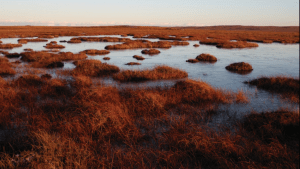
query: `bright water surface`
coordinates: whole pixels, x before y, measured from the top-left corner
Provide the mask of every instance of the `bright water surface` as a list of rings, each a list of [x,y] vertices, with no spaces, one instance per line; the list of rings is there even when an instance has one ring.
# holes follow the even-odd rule
[[[206,82],[215,87],[221,88],[234,91],[243,90],[249,94],[250,101],[248,104],[236,105],[234,104],[226,108],[227,111],[234,112],[238,112],[242,115],[253,110],[259,112],[269,110],[275,110],[288,107],[295,109],[299,109],[299,105],[286,102],[279,98],[277,94],[272,94],[266,91],[258,89],[242,82],[263,76],[268,76],[285,75],[293,77],[299,77],[299,44],[290,44],[286,45],[278,43],[267,44],[259,43],[259,48],[233,49],[221,49],[214,46],[206,45],[200,45],[200,47],[193,47],[194,44],[199,44],[199,41],[189,41],[190,45],[186,46],[174,46],[169,49],[159,49],[161,53],[153,56],[145,55],[140,52],[144,49],[116,50],[111,50],[111,54],[103,55],[89,56],[88,59],[98,59],[104,62],[115,65],[123,69],[142,69],[151,68],[157,65],[166,65],[182,69],[188,72],[190,79],[201,80]],[[44,46],[51,41],[56,41],[66,47],[60,51],[77,53],[87,49],[92,49],[103,50],[107,45],[120,44],[119,42],[83,42],[79,44],[60,43],[59,40],[69,40],[74,37],[59,37],[51,39],[47,42],[30,42],[19,48],[8,50],[11,53],[16,52],[20,53],[26,48],[30,48],[36,51],[45,50]],[[150,81],[139,83],[118,83],[110,78],[105,78],[101,80],[106,84],[116,85],[118,87],[155,86],[173,85],[177,80],[172,80]],[[250,73],[245,75],[230,72],[225,69],[226,66],[235,62],[247,62],[251,64],[254,70]],[[185,60],[193,58],[202,53],[208,53],[217,56],[218,60],[215,64],[207,63],[189,63]],[[18,38],[11,38],[9,39],[0,39],[5,43],[17,43]],[[138,61],[133,58],[132,55],[141,55],[147,59],[142,61]],[[65,62],[65,69],[71,69],[75,67],[71,62]],[[124,65],[129,62],[140,62],[142,65],[134,66]],[[110,61],[104,61],[102,57],[110,57]],[[158,41],[158,39],[146,39],[152,41]],[[117,35],[109,37],[122,37]],[[105,37],[101,35],[95,37]],[[130,35],[128,38],[133,39]]]

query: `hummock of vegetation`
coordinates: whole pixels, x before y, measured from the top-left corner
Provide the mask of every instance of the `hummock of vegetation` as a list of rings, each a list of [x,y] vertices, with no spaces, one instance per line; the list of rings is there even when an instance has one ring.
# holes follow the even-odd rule
[[[124,64],[126,65],[141,65],[141,63],[135,62],[130,62],[128,63]]]
[[[107,76],[111,75],[120,71],[120,70],[117,66],[113,65],[110,65],[106,63],[102,63],[101,61],[97,60],[84,60],[80,61],[77,61],[73,63],[77,66],[76,67],[71,73],[73,75],[80,75],[96,77],[103,76]]]
[[[151,55],[159,54],[161,52],[159,50],[155,49],[144,49],[146,50],[142,50],[141,53]]]
[[[202,61],[217,61],[217,58],[214,56],[210,54],[203,53],[201,54],[196,57],[197,60]]]
[[[195,59],[189,59],[187,60],[186,61],[186,62],[195,63],[199,62],[199,60]]]
[[[10,44],[12,43],[5,44],[1,43],[0,45],[0,49],[12,49],[18,47],[22,47],[22,44]]]
[[[144,60],[145,58],[141,56],[137,55],[135,55],[132,57],[138,60]]]
[[[103,60],[110,60],[110,57],[103,57]]]
[[[58,45],[56,41],[51,41],[51,42],[46,44],[46,46],[44,46],[45,48],[50,49],[58,49],[56,48],[61,49],[66,47],[62,45]]]
[[[11,63],[9,62],[7,58],[1,57],[0,58],[0,75],[12,75],[16,74],[16,71],[11,67],[13,67]]]
[[[108,54],[111,52],[108,50],[99,50],[93,49],[89,49],[87,50],[82,51],[79,53],[83,53],[91,55],[103,55]]]
[[[124,70],[120,72],[117,74],[113,75],[113,78],[118,81],[123,82],[134,81],[134,82],[150,80],[170,79],[177,79],[184,78],[188,77],[188,73],[182,70],[174,68],[167,66],[156,66],[154,69],[150,70]]]
[[[25,48],[24,51],[31,52],[33,52],[33,49],[29,48]]]
[[[73,38],[69,41],[76,41],[91,42],[129,42],[134,41],[128,38],[124,38],[108,37],[75,37],[77,38]]]
[[[252,66],[248,63],[243,62],[239,62],[237,63],[233,63],[225,67],[227,70],[238,71],[251,71],[253,70]]]
[[[50,66],[54,63],[65,61],[75,60],[79,60],[87,58],[87,55],[83,53],[75,54],[74,54],[71,52],[61,52],[57,54],[41,51],[36,51],[38,52],[33,51],[35,52],[23,52],[19,55],[23,56],[21,58],[22,61],[31,62],[31,66],[37,68],[47,68],[49,65],[49,68],[53,66]]]
[[[199,47],[201,45],[197,44],[192,45],[195,47]]]
[[[5,53],[5,56],[9,58],[16,58],[20,57],[20,54],[18,53]]]
[[[29,42],[46,42],[49,40],[45,39],[37,38],[35,39],[18,39],[18,43],[25,44],[27,44]]]
[[[68,41],[66,42],[68,43],[81,43],[83,41],[76,39],[72,39]]]
[[[218,45],[215,47],[222,48],[245,48],[258,47],[259,45],[255,43],[251,43],[244,41],[239,41],[235,42],[228,42],[216,44]]]
[[[248,83],[248,84],[257,86],[259,88],[267,90],[273,92],[279,93],[295,102],[299,102],[299,78],[295,78],[283,76],[275,76],[273,77],[261,77],[257,79],[254,79],[244,83]]]

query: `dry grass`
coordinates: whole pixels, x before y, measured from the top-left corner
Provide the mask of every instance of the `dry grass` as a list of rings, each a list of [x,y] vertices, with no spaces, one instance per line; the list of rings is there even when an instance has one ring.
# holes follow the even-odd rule
[[[45,48],[50,49],[61,49],[66,47],[62,45],[58,45],[57,42],[53,41],[51,42],[46,44],[46,46],[44,46]]]
[[[101,61],[97,60],[82,60],[84,61],[79,61],[75,63],[76,67],[72,72],[73,75],[81,75],[97,77],[102,76],[106,76],[119,72],[120,70],[117,66],[113,65],[110,65],[105,63],[101,63]]]
[[[135,70],[126,70],[122,71],[119,73],[114,75],[113,77],[114,79],[122,82],[133,81],[141,81],[150,80],[169,79],[173,79],[184,78],[188,76],[187,72],[184,71],[179,69],[174,68],[167,66],[156,66],[154,69],[150,70],[143,70],[139,71]]]
[[[31,52],[33,52],[33,49],[29,48],[25,48],[24,51]]]
[[[19,58],[20,56],[20,54],[18,53],[9,53],[5,54],[6,57],[11,58]]]
[[[12,75],[16,74],[16,71],[12,68],[12,64],[9,62],[7,58],[0,57],[0,75]]]
[[[146,50],[142,50],[141,53],[151,55],[155,55],[160,53],[160,51],[156,49],[144,49]]]
[[[238,71],[251,71],[253,70],[252,66],[248,63],[243,62],[239,62],[237,63],[233,63],[225,67],[227,70]]]
[[[218,113],[213,109],[213,105],[226,104],[238,101],[242,94],[216,89],[201,81],[187,80],[177,82],[174,87],[168,88],[161,87],[138,89],[120,89],[110,86],[93,86],[90,78],[85,76],[77,76],[71,81],[66,81],[59,79],[44,80],[36,75],[28,75],[6,83],[0,79],[0,112],[0,127],[16,131],[1,142],[0,168],[129,168],[266,168],[298,168],[299,162],[299,113],[291,112],[284,110],[273,112],[253,113],[236,122],[232,130],[218,126],[218,130],[210,129],[206,124],[213,115]],[[16,133],[22,133],[18,138]]]
[[[89,49],[87,50],[82,51],[79,53],[83,53],[91,55],[105,55],[110,53],[110,51],[106,50],[99,50],[93,49]]]
[[[144,60],[145,58],[141,56],[137,55],[135,55],[132,57],[138,60]]]
[[[195,59],[189,59],[187,60],[186,61],[186,62],[195,63],[199,62],[199,60]]]
[[[141,65],[141,63],[135,62],[130,62],[128,63],[124,64],[126,65]]]
[[[8,43],[10,44],[0,44],[0,49],[12,49],[18,47],[22,47],[22,44],[12,44]]]
[[[37,39],[18,39],[18,43],[25,44],[27,44],[29,42],[46,42],[49,40],[45,39],[35,38]]]
[[[123,43],[124,44],[109,45],[105,47],[105,49],[110,50],[130,49],[145,48],[171,48],[172,43],[171,42],[163,41],[156,42],[152,42],[145,40],[134,40],[136,41],[131,41]]]
[[[46,52],[37,52],[33,51],[35,52],[25,52],[21,53],[21,60],[28,62],[32,62],[31,65],[32,67],[39,68],[46,68],[50,65],[57,62],[67,61],[74,60],[79,60],[87,58],[86,54],[82,53],[76,54],[74,54],[70,52],[61,52],[57,54]]]
[[[68,43],[81,43],[83,41],[79,40],[72,39],[69,41],[66,42]],[[63,42],[64,42],[64,41],[63,40]]]
[[[244,83],[248,83],[248,84],[257,86],[259,88],[267,90],[273,92],[279,93],[295,102],[299,102],[299,78],[295,78],[284,76],[275,76],[273,77],[261,77],[257,79],[254,79]]]
[[[69,41],[76,41],[91,42],[128,42],[133,41],[128,38],[123,38],[107,37],[75,37],[77,38],[73,38]]]
[[[195,47],[199,47],[201,45],[197,44],[192,45]]]
[[[228,42],[216,44],[218,45],[215,47],[222,48],[247,48],[258,47],[258,44],[254,43],[250,43],[245,41],[239,41],[235,42]]]
[[[217,61],[217,58],[214,56],[209,54],[203,53],[199,55],[194,59],[196,59],[200,61]]]
[[[103,57],[103,60],[110,60],[110,57]]]

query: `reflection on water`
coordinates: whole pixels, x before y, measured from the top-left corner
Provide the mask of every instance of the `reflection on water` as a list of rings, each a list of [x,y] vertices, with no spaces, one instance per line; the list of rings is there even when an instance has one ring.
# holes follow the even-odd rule
[[[166,65],[182,69],[188,72],[189,78],[202,80],[216,87],[234,91],[242,90],[251,93],[250,98],[251,100],[249,104],[239,106],[235,105],[230,106],[231,111],[238,110],[238,112],[248,112],[252,110],[258,111],[267,110],[274,110],[280,107],[286,107],[288,103],[279,99],[277,95],[273,95],[263,90],[258,90],[242,82],[262,76],[285,75],[295,77],[299,77],[299,44],[294,44],[284,45],[279,43],[267,44],[259,44],[259,48],[243,49],[222,49],[209,45],[201,45],[197,49],[192,45],[199,41],[189,41],[190,46],[174,46],[169,49],[159,49],[161,53],[154,56],[145,55],[140,52],[144,49],[116,50],[112,50],[108,55],[98,55],[94,56],[88,55],[88,59],[98,59],[105,63],[113,64],[123,69],[148,69],[158,65]],[[78,44],[62,43],[58,41],[66,40],[67,41],[74,37],[60,37],[51,39],[47,42],[30,42],[19,48],[8,50],[11,53],[16,52],[20,53],[26,48],[30,48],[36,51],[45,50],[44,46],[51,41],[55,41],[66,47],[60,52],[71,52],[76,53],[88,49],[92,49],[103,50],[107,45],[120,44],[120,42],[83,42]],[[177,80],[150,81],[141,83],[127,83],[123,84],[116,82],[110,78],[102,78],[104,79],[95,78],[100,80],[104,83],[114,85],[121,88],[126,87],[162,86],[172,86]],[[253,71],[245,73],[240,73],[228,71],[224,68],[228,65],[237,62],[246,62],[252,64]],[[201,53],[208,53],[217,57],[218,61],[213,63],[206,62],[190,63],[186,62],[187,59],[193,59]],[[5,43],[17,43],[18,38],[12,38],[10,39],[0,39]],[[72,69],[76,67],[71,62],[65,62],[64,69]],[[141,61],[133,58],[134,55],[142,55],[146,60]],[[129,62],[138,62],[142,65],[132,66],[124,65]],[[110,57],[110,60],[103,60],[103,57]],[[158,41],[158,39],[146,39],[152,41]],[[119,35],[113,35],[112,37],[122,37]],[[131,35],[125,38],[133,39]],[[94,37],[106,37],[104,35]],[[300,107],[297,104],[292,106]],[[138,38],[142,40],[147,38]]]

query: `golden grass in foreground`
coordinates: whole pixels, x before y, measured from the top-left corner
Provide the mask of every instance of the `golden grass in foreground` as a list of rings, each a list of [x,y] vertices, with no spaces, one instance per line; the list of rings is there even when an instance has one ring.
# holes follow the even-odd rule
[[[16,74],[16,71],[11,67],[13,67],[11,63],[9,62],[7,58],[0,57],[0,75],[12,75]]]
[[[284,95],[282,96],[289,98],[293,101],[295,102],[299,102],[299,78],[295,78],[283,76],[274,76],[272,77],[261,77],[257,79],[254,79],[244,83],[248,83],[248,84],[257,86],[259,88],[264,89],[269,91],[279,93]]]
[[[188,77],[188,75],[185,71],[167,66],[156,66],[154,69],[150,70],[139,70],[141,71],[135,70],[126,70],[122,71],[119,73],[114,75],[113,77],[114,79],[122,82],[133,81],[140,81],[151,80],[170,79],[178,79]]]
[[[102,63],[101,61],[97,60],[85,60],[81,61],[78,61],[74,63],[76,66],[76,67],[72,72],[73,75],[81,75],[97,77],[100,76],[106,76],[119,72],[120,70],[117,66],[113,65],[110,65],[106,63]]]
[[[231,130],[219,126],[217,131],[206,126],[214,114],[218,114],[212,106],[222,104],[235,102],[239,94],[232,92],[216,89],[201,81],[187,80],[177,82],[171,89],[162,87],[139,89],[120,89],[110,86],[93,85],[88,77],[78,75],[73,81],[65,81],[61,79],[44,80],[34,75],[28,75],[21,78],[4,83],[0,83],[0,128],[14,131],[14,135],[10,133],[0,143],[0,168],[127,168],[188,168],[297,168],[299,164],[299,113],[283,110],[258,114],[254,113],[237,122]]]

